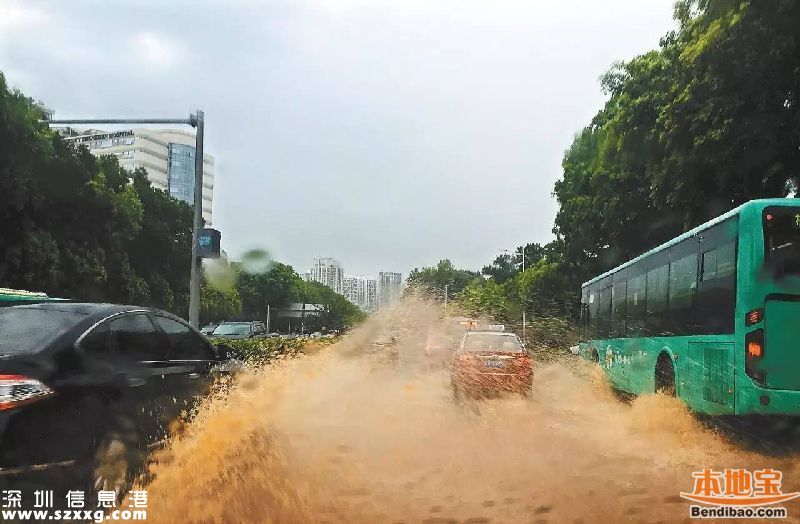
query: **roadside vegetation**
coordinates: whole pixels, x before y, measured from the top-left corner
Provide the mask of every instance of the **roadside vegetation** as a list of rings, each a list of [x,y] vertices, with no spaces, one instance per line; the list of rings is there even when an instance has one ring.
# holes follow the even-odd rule
[[[530,244],[518,247],[514,254],[501,254],[479,272],[454,268],[449,260],[441,260],[436,266],[413,270],[408,279],[409,286],[441,301],[445,298],[473,315],[484,314],[513,326],[520,324],[523,309],[530,323],[528,339],[563,348],[573,340],[581,283],[751,199],[796,196],[800,171],[800,3],[793,0],[765,2],[721,0],[679,0],[675,6],[676,29],[663,36],[658,48],[625,62],[615,63],[600,81],[608,100],[585,128],[578,132],[563,157],[563,175],[552,191],[559,205],[553,229],[555,239],[546,245]],[[523,248],[525,252],[525,272],[521,271]]]
[[[28,96],[7,86],[4,76],[0,73],[0,268],[0,286],[46,292],[51,296],[94,302],[108,302],[158,307],[185,317],[188,307],[188,276],[193,216],[191,207],[151,185],[143,168],[131,172],[121,167],[116,156],[95,157],[84,147],[70,142],[43,123],[44,113]],[[288,306],[292,301],[322,305],[322,312],[307,321],[307,330],[341,329],[364,319],[364,314],[340,295],[320,284],[304,282],[290,266],[261,257],[263,264],[252,266],[245,261],[224,263],[233,269],[223,281],[214,280],[215,274],[204,274],[201,312],[202,322],[239,319],[266,320],[268,303],[274,309]],[[244,256],[261,256],[257,251]]]
[[[230,348],[230,356],[252,366],[262,366],[276,359],[291,358],[317,351],[338,341],[342,337],[330,335],[312,339],[307,337],[287,339],[282,337],[233,340],[215,338],[211,340],[216,344]]]

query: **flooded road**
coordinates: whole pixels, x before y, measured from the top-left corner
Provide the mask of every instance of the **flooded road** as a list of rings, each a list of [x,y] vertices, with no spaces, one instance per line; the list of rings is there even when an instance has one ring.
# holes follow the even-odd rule
[[[439,311],[424,304],[406,304],[371,319],[339,343],[314,354],[282,362],[240,378],[234,387],[204,404],[193,423],[154,463],[148,490],[151,522],[587,522],[678,522],[688,520],[689,503],[677,495],[692,490],[692,471],[703,468],[778,468],[784,472],[783,492],[799,490],[800,479],[794,454],[778,458],[744,450],[700,424],[677,400],[659,396],[640,397],[631,403],[620,402],[604,382],[598,368],[565,356],[562,361],[537,367],[531,398],[514,397],[453,403],[447,370],[425,368],[423,354],[425,338]],[[396,338],[397,358],[390,358],[379,343]],[[791,522],[800,516],[800,503],[787,502]]]

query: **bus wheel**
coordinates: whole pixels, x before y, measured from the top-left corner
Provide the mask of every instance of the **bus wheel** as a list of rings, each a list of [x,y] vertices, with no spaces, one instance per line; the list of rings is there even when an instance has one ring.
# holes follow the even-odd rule
[[[674,366],[671,359],[667,353],[662,353],[658,358],[655,373],[655,387],[656,393],[662,393],[668,396],[675,397],[676,395]]]

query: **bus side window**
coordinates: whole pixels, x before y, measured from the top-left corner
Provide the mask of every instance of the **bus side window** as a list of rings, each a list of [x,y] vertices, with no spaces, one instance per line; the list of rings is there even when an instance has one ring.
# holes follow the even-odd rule
[[[668,327],[666,321],[668,317],[668,285],[669,265],[663,265],[663,266],[652,269],[647,273],[646,280],[647,289],[645,330],[647,335],[652,336],[660,336],[667,335],[668,331]]]
[[[626,303],[626,282],[618,282],[613,285],[612,290],[611,332],[610,335],[613,338],[618,338],[626,336],[625,324],[626,320],[626,313],[625,309]]]
[[[598,304],[599,311],[597,317],[597,338],[602,339],[609,338],[611,314],[611,288],[610,286],[599,291]]]
[[[587,312],[588,316],[587,329],[587,339],[597,339],[599,301],[596,288],[592,287],[589,291],[588,305]]]
[[[588,319],[588,286],[581,289],[580,312],[579,335],[580,342],[584,342],[588,339],[587,335]]]
[[[671,262],[670,267],[669,304],[671,323],[671,331],[673,335],[682,335],[691,334],[697,331],[697,324],[694,313],[694,297],[697,284],[697,253],[692,254]]]
[[[736,270],[736,263],[735,242],[732,242],[720,247],[716,250],[717,254],[717,268],[716,277],[721,278],[728,277],[734,274]]]
[[[639,337],[644,335],[645,309],[646,283],[646,273],[636,277],[630,278],[627,283],[627,321],[626,336],[631,337]]]
[[[701,275],[697,298],[697,312],[696,317],[700,325],[697,331],[702,334],[728,334],[734,332],[735,312],[735,273],[736,261],[735,242],[730,242],[717,248],[702,253],[701,260]]]

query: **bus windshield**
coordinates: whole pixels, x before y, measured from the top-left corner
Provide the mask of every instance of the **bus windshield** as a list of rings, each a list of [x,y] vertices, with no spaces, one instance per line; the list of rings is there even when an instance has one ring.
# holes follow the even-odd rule
[[[800,274],[800,208],[783,208],[767,208],[764,213],[764,227],[765,259],[768,265],[778,274]]]

